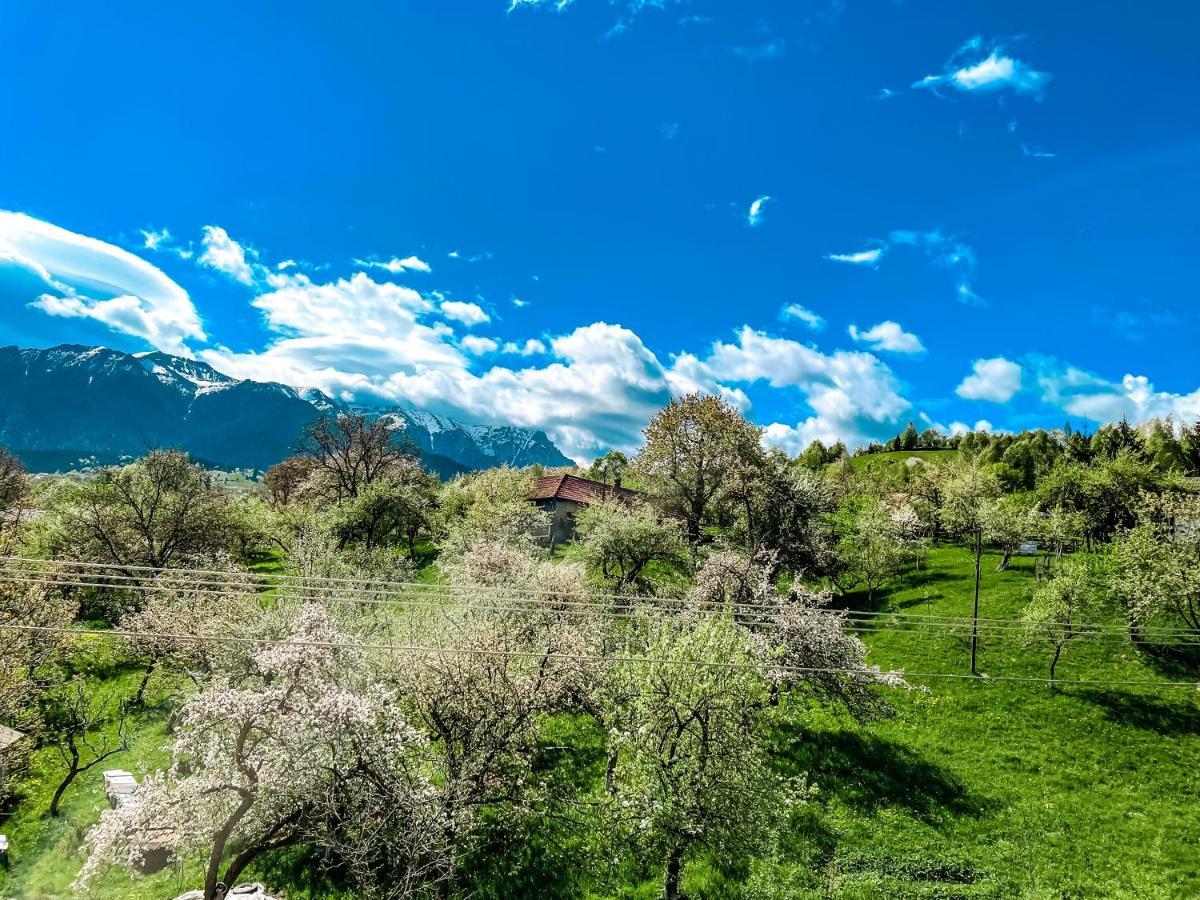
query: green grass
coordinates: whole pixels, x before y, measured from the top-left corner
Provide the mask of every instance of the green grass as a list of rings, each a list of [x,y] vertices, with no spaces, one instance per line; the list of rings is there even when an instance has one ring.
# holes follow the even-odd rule
[[[912,465],[909,460],[933,461],[937,460],[950,461],[958,455],[958,451],[953,449],[900,451],[860,455],[851,459],[851,466],[855,471],[873,473],[890,472]]]
[[[1054,694],[1045,685],[913,678],[930,691],[898,694],[895,717],[862,728],[826,713],[782,742],[781,751],[815,774],[820,811],[797,839],[824,869],[821,890],[842,897],[1200,897],[1200,708],[1194,688],[1148,690],[1131,687],[1067,686]],[[974,557],[960,547],[932,551],[925,571],[907,578],[885,597],[880,619],[888,621],[887,611],[948,615],[970,615]],[[897,628],[866,637],[874,664],[913,672],[968,673],[970,648],[960,636]],[[1182,678],[1178,672],[1164,671],[1120,640],[1069,645],[1059,666],[1060,679],[1130,680]],[[1032,560],[1021,559],[1006,573],[994,573],[997,556],[985,556],[981,616],[1018,617],[1033,581]],[[1014,636],[983,639],[979,670],[990,675],[1044,677],[1049,653]]]
[[[896,714],[864,725],[832,710],[806,707],[773,734],[780,770],[808,773],[815,793],[796,814],[778,852],[723,870],[700,858],[687,866],[684,885],[693,900],[825,898],[1174,898],[1200,895],[1200,696],[1195,689],[1067,685],[1054,694],[1043,684],[911,678],[926,690],[889,692]],[[63,897],[83,860],[80,841],[104,806],[98,769],[81,778],[68,795],[61,820],[44,816],[58,770],[53,750],[37,750],[16,814],[0,827],[12,840],[12,868],[0,883],[0,897]],[[960,547],[931,551],[920,572],[909,574],[875,600],[883,632],[864,635],[876,665],[923,673],[965,674],[970,670],[966,636],[908,628],[893,613],[970,615],[974,558]],[[579,896],[586,891],[572,862],[584,852],[550,825],[504,853],[504,860],[473,859],[470,867],[481,876],[494,870],[509,888],[481,892],[481,896],[518,896],[520,885],[543,884],[542,896]],[[1061,680],[1196,680],[1196,674],[1154,661],[1119,639],[1069,645],[1058,668]],[[151,705],[138,716],[133,750],[106,765],[143,774],[167,762],[166,706],[155,702],[170,686],[161,682],[151,688]],[[1032,560],[1018,558],[1009,572],[995,573],[996,555],[984,559],[982,616],[1017,618],[1033,583]],[[1049,653],[1015,634],[981,641],[980,671],[991,676],[1044,677]],[[197,870],[191,869],[139,879],[114,871],[97,886],[98,899],[170,897],[200,883]],[[288,855],[257,870],[290,898],[331,895],[327,888],[304,881],[305,859]],[[82,661],[95,680],[113,691],[132,692],[139,671],[119,668],[98,649]],[[623,888],[588,896],[655,897],[660,890],[659,873],[650,872]],[[588,771],[595,769],[595,735],[585,741]],[[849,597],[844,603],[861,607],[863,597]]]

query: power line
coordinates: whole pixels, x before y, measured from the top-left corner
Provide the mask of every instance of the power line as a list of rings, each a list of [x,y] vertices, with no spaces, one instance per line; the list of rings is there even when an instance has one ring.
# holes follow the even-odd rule
[[[0,630],[60,634],[81,637],[178,640],[182,642],[219,642],[258,645],[340,649],[395,651],[435,655],[447,654],[512,658],[557,659],[566,661],[635,664],[668,665],[696,668],[734,669],[803,674],[844,674],[880,681],[888,675],[910,678],[946,679],[979,682],[1003,682],[1029,684],[1050,684],[1049,679],[1023,676],[999,676],[897,671],[886,672],[863,668],[813,667],[672,658],[526,651],[479,648],[441,647],[384,643],[271,638],[240,635],[204,635],[163,632],[137,632],[119,629],[78,629],[61,626],[47,626],[0,623]],[[1200,683],[1156,680],[1056,679],[1055,685],[1111,686],[1200,689]]]
[[[541,613],[570,611],[610,618],[633,618],[649,612],[660,597],[621,597],[626,602],[617,604],[559,598],[585,596],[576,592],[541,591],[532,596],[526,589],[498,587],[446,587],[436,592],[424,591],[413,593],[397,590],[390,599],[377,596],[385,591],[368,591],[372,597],[356,596],[364,591],[350,589],[351,597],[329,596],[328,589],[317,586],[284,587],[288,598],[331,603],[436,608],[464,600],[464,595],[484,594],[484,600],[470,599],[472,607],[488,608],[488,600],[527,605],[491,606],[496,611]],[[913,630],[950,631],[977,626],[983,632],[1025,634],[1067,629],[1080,636],[1118,636],[1136,645],[1177,646],[1194,644],[1195,633],[1186,629],[1152,629],[1162,640],[1126,638],[1126,626],[1113,623],[1031,622],[1014,619],[919,615],[882,611],[875,613],[813,606],[813,610],[842,619],[846,631],[901,633]],[[252,585],[241,584],[248,590],[238,591],[241,573],[224,573],[233,581],[191,580],[182,577],[193,572],[208,574],[205,570],[159,568],[161,576],[150,581],[119,575],[87,575],[55,571],[60,578],[48,578],[24,569],[12,575],[0,568],[0,580],[20,584],[127,590],[150,594],[177,588],[202,595],[235,597],[254,592]],[[787,611],[786,600],[781,597],[778,603],[747,604],[711,602],[684,603],[676,610],[729,611],[768,623]],[[895,628],[885,626],[888,619],[900,619]],[[406,582],[389,582],[398,587],[412,587]],[[552,600],[549,604],[538,601],[537,597]],[[219,585],[215,589],[196,585]],[[1184,638],[1174,642],[1167,638]]]

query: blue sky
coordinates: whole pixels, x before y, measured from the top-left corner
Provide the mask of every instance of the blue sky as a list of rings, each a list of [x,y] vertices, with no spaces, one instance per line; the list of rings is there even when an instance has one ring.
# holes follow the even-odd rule
[[[649,414],[671,396],[699,388],[728,396],[793,452],[812,439],[887,437],[904,425],[1019,427],[1159,415],[1199,417],[1200,125],[1197,4],[1167,3],[671,0],[431,0],[379,3],[56,4],[9,1],[0,20],[0,75],[6,85],[0,172],[0,342],[36,347],[66,341],[194,354],[235,375],[317,386],[339,395],[544,428],[574,457],[634,445]]]

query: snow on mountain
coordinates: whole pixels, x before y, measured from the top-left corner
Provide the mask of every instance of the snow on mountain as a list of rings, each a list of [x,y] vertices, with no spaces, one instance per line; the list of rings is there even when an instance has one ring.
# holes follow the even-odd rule
[[[0,443],[19,454],[31,468],[42,471],[76,468],[81,460],[102,464],[124,461],[154,447],[179,446],[210,465],[231,468],[265,468],[292,453],[304,429],[319,416],[351,409],[315,388],[235,379],[202,362],[157,352],[129,354],[107,348],[63,345],[45,349],[0,348]],[[543,432],[506,425],[467,425],[437,414],[406,409],[356,406],[363,414],[384,416],[419,448],[427,465],[442,475],[500,465],[567,465],[571,463]]]

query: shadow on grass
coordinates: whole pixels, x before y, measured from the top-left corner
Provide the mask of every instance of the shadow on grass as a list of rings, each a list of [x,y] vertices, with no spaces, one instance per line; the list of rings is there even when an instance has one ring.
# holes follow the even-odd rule
[[[1200,643],[1180,644],[1161,644],[1148,643],[1141,645],[1141,656],[1155,671],[1161,677],[1179,681],[1195,681],[1200,673]]]
[[[1184,703],[1163,702],[1148,695],[1114,690],[1080,690],[1075,695],[1099,706],[1107,719],[1113,722],[1165,735],[1200,734],[1200,708]]]
[[[945,814],[979,816],[990,807],[986,801],[972,796],[965,785],[948,769],[926,759],[906,746],[868,732],[855,730],[827,731],[810,731],[797,726],[781,726],[775,736],[777,758],[789,772],[806,774],[825,796],[835,796],[858,809],[873,810],[889,807],[901,807],[921,820],[933,823]]]

